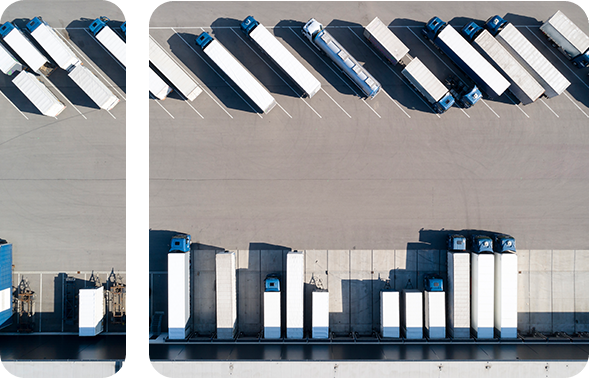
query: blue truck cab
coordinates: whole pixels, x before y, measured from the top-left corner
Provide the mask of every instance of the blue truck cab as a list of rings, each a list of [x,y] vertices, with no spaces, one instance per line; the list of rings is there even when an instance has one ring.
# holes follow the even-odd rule
[[[462,235],[456,234],[450,234],[447,239],[448,245],[448,250],[451,251],[466,251],[466,239],[467,238]]]
[[[240,29],[247,35],[249,35],[253,29],[259,25],[259,22],[255,20],[252,16],[248,16],[240,25]]]
[[[495,36],[500,32],[503,27],[507,25],[507,21],[497,15],[495,15],[487,20],[485,24],[485,28],[494,36]]]
[[[434,17],[428,21],[425,26],[422,30],[422,34],[428,39],[431,41],[432,40],[438,35],[438,33],[442,31],[443,29],[447,24],[444,22],[438,17]]]
[[[435,292],[439,291],[443,291],[443,279],[440,275],[436,274],[426,274],[424,277],[424,290],[427,291]]]
[[[26,24],[27,29],[32,33],[35,30],[43,23],[44,23],[40,17],[34,17],[33,19]]]
[[[180,234],[176,235],[171,239],[170,248],[169,252],[175,251],[188,252],[190,251],[191,241],[191,236],[187,234],[184,235]]]
[[[494,241],[495,251],[500,253],[509,252],[516,252],[516,247],[515,240],[512,236],[504,234],[494,234]]]
[[[472,249],[471,247],[472,252],[479,253],[493,253],[493,243],[491,238],[487,236],[481,235],[473,235],[472,238]]]
[[[265,291],[268,292],[280,292],[280,282],[278,276],[275,274],[271,274],[266,277],[265,281]]]
[[[106,26],[106,23],[111,20],[105,16],[101,16],[93,21],[89,26],[89,30],[95,35]]]
[[[10,22],[6,22],[0,26],[0,36],[5,37],[14,29],[17,28]]]
[[[471,22],[467,24],[461,29],[461,34],[470,42],[472,42],[480,33],[483,29],[483,28],[479,26],[474,22]]]
[[[12,324],[13,311],[12,302],[12,244],[0,238],[0,292],[5,295],[6,295],[8,307],[0,311],[0,329]]]
[[[132,18],[128,18],[121,26],[121,31],[127,35],[133,31],[137,26],[137,25],[133,19]]]
[[[213,41],[213,37],[212,37],[206,32],[202,32],[196,39],[196,44],[202,48],[203,50]]]

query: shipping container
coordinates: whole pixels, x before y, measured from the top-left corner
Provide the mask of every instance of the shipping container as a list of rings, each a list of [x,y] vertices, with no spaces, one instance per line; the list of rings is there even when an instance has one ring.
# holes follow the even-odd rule
[[[404,337],[407,339],[423,339],[423,294],[421,291],[414,289],[407,289],[403,291],[402,316],[402,327],[404,331]]]
[[[79,289],[79,336],[96,336],[104,330],[105,301],[104,294],[104,289],[102,286],[97,288],[83,289]]]
[[[236,254],[233,250],[216,253],[216,301],[217,339],[233,339],[236,333],[237,317],[236,275]]]
[[[65,105],[33,74],[22,70],[12,81],[15,85],[35,106],[43,115],[55,117],[61,113],[65,109]]]
[[[110,110],[119,102],[119,100],[106,85],[105,85],[88,69],[81,65],[77,65],[67,74],[101,109]]]
[[[266,291],[263,296],[264,296],[263,308],[264,310],[264,339],[279,339],[281,336],[281,292]]]
[[[329,292],[325,291],[312,291],[312,339],[329,339]]]
[[[80,59],[73,52],[56,32],[53,28],[36,16],[30,21],[26,25],[31,35],[47,53],[55,61],[59,67],[67,71],[71,70],[75,66],[81,63]]]
[[[494,283],[494,257],[493,253],[479,253],[471,252],[471,327],[473,336],[478,339],[490,339],[494,337],[494,294],[495,290]],[[513,289],[517,291],[517,287]]]
[[[157,98],[163,101],[172,90],[157,73],[156,74],[150,66],[149,71],[149,89],[152,94]]]
[[[494,293],[495,307],[495,330],[498,336],[503,339],[508,338],[517,338],[517,318],[518,314],[517,310],[518,276],[518,269],[517,256],[515,252],[494,252],[495,272],[495,289]]]
[[[391,338],[400,338],[400,314],[399,291],[380,291],[380,329],[382,337]]]
[[[395,65],[405,57],[409,53],[409,48],[376,16],[365,28],[363,34],[388,61]]]
[[[0,70],[5,74],[10,76],[14,73],[22,70],[22,64],[0,43]]]
[[[292,339],[303,339],[304,301],[304,254],[301,252],[287,252],[286,271],[286,326],[287,338]]]
[[[424,291],[424,313],[426,334],[429,339],[441,339],[446,338],[445,296],[445,292],[441,291]]]
[[[54,69],[46,58],[24,35],[22,31],[9,22],[5,22],[0,28],[0,35],[7,44],[25,63],[32,71],[49,76]]]
[[[459,251],[447,251],[447,273],[448,277],[446,286],[447,304],[446,308],[447,316],[448,336],[457,339],[470,337],[470,260],[470,253]],[[462,248],[466,241],[460,236],[461,245],[457,248]]]
[[[3,240],[0,240],[0,266],[0,329],[12,324],[13,303],[12,298],[12,243],[7,243]]]
[[[179,340],[186,339],[189,335],[191,331],[191,293],[190,260],[190,251],[175,250],[168,253],[168,338],[172,340]]]

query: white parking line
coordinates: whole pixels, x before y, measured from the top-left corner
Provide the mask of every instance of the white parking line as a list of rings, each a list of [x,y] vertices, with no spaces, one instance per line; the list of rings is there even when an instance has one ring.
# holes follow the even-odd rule
[[[46,76],[45,79],[50,85],[50,87],[51,87],[57,91],[63,98],[65,98],[68,103],[85,119],[87,119],[87,117],[62,93],[61,92]]]
[[[411,116],[398,104],[396,100],[394,100],[383,88],[382,92],[398,107],[408,118],[411,118]],[[439,115],[438,116],[439,118]]]
[[[70,41],[64,38],[65,41],[71,46],[73,50],[77,52],[81,58],[82,59],[84,59],[87,64],[94,69],[95,73],[99,75],[103,80],[110,84],[112,88],[122,99],[126,101],[125,97],[122,93],[117,90],[116,85],[113,84],[102,75],[99,71],[89,60],[84,58],[85,55]]]
[[[322,60],[325,64],[335,75],[339,77],[342,82],[349,88],[353,91],[352,92],[362,99],[363,103],[367,105],[380,119],[382,117],[366,102],[364,98],[361,98],[357,91],[349,85],[347,81],[340,76],[327,62],[312,49],[313,48],[306,43],[304,44],[312,51],[313,51],[318,58]],[[294,34],[298,36],[291,27],[290,29]],[[299,37],[301,40],[303,39]]]
[[[84,29],[93,40],[105,51],[114,60],[138,85],[153,99],[168,115],[174,119],[174,116],[154,97],[153,96],[150,91],[149,91],[138,80],[128,71],[126,67],[121,64],[103,45],[102,47],[102,43],[98,42],[94,36],[88,30]]]
[[[108,110],[106,110],[108,114],[109,114],[115,119],[117,118]]]
[[[506,92],[506,96],[527,118],[530,118],[528,114],[513,100],[509,94],[509,93]]]
[[[321,87],[321,89],[336,105],[350,118],[352,118],[350,114],[345,111],[345,109],[344,109],[325,91],[323,87]]]
[[[566,92],[563,92],[563,93],[584,115],[589,118],[589,115],[582,110],[573,100]]]
[[[554,110],[549,107],[548,104],[545,103],[543,99],[540,99],[541,102],[544,103],[545,106],[558,118],[559,118],[558,114],[555,112],[554,111]]]
[[[203,85],[201,85],[202,90],[221,108],[227,115],[233,119],[233,117],[220,103],[205,89]],[[179,33],[173,28],[169,28],[177,35],[194,53],[200,57],[196,51],[196,50],[192,48],[189,43],[185,41]],[[204,62],[208,64],[206,61]],[[208,66],[212,68],[210,65]]]
[[[0,90],[0,92],[5,99],[22,115],[23,115],[24,118],[28,120],[29,118],[21,111],[16,107],[14,103],[12,103]]]
[[[178,35],[188,46],[202,61],[206,63],[206,65],[224,81],[227,86],[232,89],[234,93],[240,97],[247,105],[248,106],[259,116],[257,117],[263,118],[261,114],[244,98],[239,93],[234,87],[226,81],[220,73],[216,70],[198,53],[196,51],[185,39],[172,28],[172,31]],[[206,31],[202,28],[201,29],[203,32]]]
[[[186,98],[184,101],[184,102],[190,106],[201,118],[202,119],[204,119],[204,115],[203,117],[190,103]]]
[[[484,99],[481,98],[480,100],[495,114],[499,119],[501,117],[485,102]]]
[[[459,107],[460,110],[469,118],[470,118],[470,116],[463,108]]]
[[[414,89],[409,85],[389,66],[391,65],[386,62],[366,44],[364,40],[357,35],[350,27],[348,27],[351,32],[359,39],[363,42],[366,47],[378,58],[385,64],[385,66],[389,68],[393,74],[403,82],[408,88],[412,90],[421,101],[425,103],[427,107],[431,109],[433,113],[437,115],[440,119],[440,115],[431,108],[431,105],[423,100],[422,96],[416,93]],[[410,118],[411,118],[409,114],[393,99],[383,89],[383,90],[391,100]]]
[[[232,28],[229,30],[232,30],[243,42],[249,49],[265,63],[267,67],[271,69],[293,92],[294,94],[298,96],[298,94],[282,77],[282,76],[277,73],[259,54],[245,41],[241,35],[239,35],[234,29],[236,28]],[[321,118],[321,117],[308,103],[307,105]],[[306,103],[306,102],[303,98],[299,97],[299,99]],[[278,102],[276,103],[282,108]],[[289,113],[285,111],[285,113],[287,113],[288,114]],[[292,118],[290,115],[288,117]]]

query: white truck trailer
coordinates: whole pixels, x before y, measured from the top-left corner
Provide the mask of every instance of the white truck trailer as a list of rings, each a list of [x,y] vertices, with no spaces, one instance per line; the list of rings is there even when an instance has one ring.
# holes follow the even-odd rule
[[[306,94],[311,98],[321,89],[321,84],[278,40],[273,34],[251,16],[249,16],[241,23],[241,30],[253,40]]]
[[[495,289],[494,284],[494,258],[493,253],[483,253],[471,252],[471,275],[472,279],[471,284],[471,328],[474,337],[478,339],[492,339],[494,336],[494,293]],[[517,287],[511,289],[516,291]]]
[[[424,291],[424,313],[425,323],[424,323],[426,334],[429,339],[441,339],[446,338],[445,296],[445,292],[441,291]]]
[[[37,17],[27,23],[27,27],[33,37],[43,48],[58,65],[61,68],[68,72],[68,76],[102,109],[110,110],[120,101],[90,70],[83,66],[80,60],[49,25]]]
[[[507,22],[499,16],[493,16],[486,22],[485,27],[528,71],[545,89],[545,95],[549,98],[557,96],[564,92],[571,83],[537,50],[513,24]]]
[[[540,29],[559,49],[573,64],[581,68],[589,66],[589,37],[566,16],[559,10],[543,24]]]
[[[400,338],[400,314],[399,291],[380,291],[380,326],[381,336],[384,338]]]
[[[102,287],[87,289],[80,289],[78,295],[79,293],[79,336],[96,336],[104,330],[105,301],[104,294],[104,288]]]
[[[451,93],[419,59],[415,57],[402,71],[403,76],[426,98],[428,102],[434,106],[434,110],[438,113],[442,113],[449,109],[454,104],[455,100]]]
[[[265,339],[280,339],[281,335],[281,292],[271,291],[265,291],[263,295],[264,303],[263,301],[264,331],[263,335]]]
[[[363,34],[373,45],[379,51],[394,65],[400,62],[404,58],[408,58],[409,48],[393,33],[390,30],[377,16],[364,28]]]
[[[90,31],[103,46],[155,97],[163,101],[172,90],[153,69],[146,64],[123,40],[119,35],[106,24],[109,20],[105,17],[95,19],[90,25]]]
[[[473,22],[469,22],[461,31],[464,37],[469,40],[478,52],[482,55],[497,69],[504,75],[511,84],[509,89],[524,105],[532,103],[544,93],[544,89],[522,65],[508,52],[506,48],[493,37],[490,32],[484,29]]]
[[[178,250],[173,250],[168,253],[168,340],[181,340],[185,339],[189,336],[191,329],[190,319],[191,317],[191,299],[190,264],[190,251]]]
[[[448,335],[454,339],[469,338],[471,325],[470,318],[470,256],[468,252],[454,251],[447,251],[447,283],[446,287],[447,299],[447,304],[446,308],[447,314]]]
[[[329,291],[312,291],[312,339],[329,339]]]
[[[57,99],[57,97],[33,74],[22,70],[12,81],[15,85],[35,106],[43,115],[55,117],[61,113],[65,109],[65,105]]]
[[[236,275],[236,254],[233,250],[216,253],[216,301],[217,339],[233,339],[236,333],[237,317]]]
[[[9,22],[6,22],[0,26],[0,35],[9,46],[25,63],[33,72],[39,73],[48,76],[52,73],[54,69],[46,58],[24,35],[19,29]]]
[[[149,57],[150,61],[153,65],[184,97],[191,101],[193,101],[202,91],[201,87],[161,48],[154,39],[150,35],[149,46]]]
[[[517,304],[518,270],[517,254],[514,252],[494,252],[495,272],[495,290],[494,288],[495,311],[494,318],[495,330],[498,336],[503,339],[510,338],[517,338]]]
[[[301,252],[294,251],[287,253],[286,270],[286,334],[288,339],[303,339],[304,301],[304,254]]]
[[[204,32],[196,38],[196,44],[201,47],[204,53],[238,86],[255,104],[264,113],[269,113],[276,105],[276,100],[238,60],[216,40],[211,37],[208,33]]]
[[[22,70],[22,64],[0,43],[0,70],[5,74],[9,76],[14,73]]]
[[[404,331],[404,337],[407,339],[423,339],[423,294],[421,291],[414,289],[407,289],[403,291],[402,316],[402,327]]]

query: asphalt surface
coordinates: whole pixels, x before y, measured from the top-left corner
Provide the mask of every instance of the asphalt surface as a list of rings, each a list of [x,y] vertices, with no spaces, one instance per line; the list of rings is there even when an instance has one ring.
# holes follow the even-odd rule
[[[521,249],[578,249],[586,247],[586,230],[589,225],[589,202],[585,199],[589,188],[589,91],[588,70],[574,68],[542,35],[538,27],[559,8],[588,34],[587,16],[573,3],[400,3],[314,2],[312,7],[291,2],[269,3],[179,3],[162,4],[151,17],[150,34],[202,85],[204,92],[191,103],[174,94],[164,101],[150,100],[150,228],[156,230],[190,233],[195,243],[226,249],[248,249],[253,242],[295,249],[403,249],[418,241],[429,247],[419,230],[464,229],[505,232],[514,236]],[[466,111],[455,107],[438,117],[401,76],[401,68],[386,64],[362,36],[363,27],[377,15],[440,79],[459,69],[419,35],[421,27],[435,15],[457,27],[474,20],[481,24],[496,13],[510,21],[573,83],[563,95],[524,106],[515,104],[515,97],[508,93],[495,100],[486,99]],[[304,39],[299,29],[312,17],[323,23],[337,40],[380,81],[384,88],[374,100],[359,99],[359,92],[341,72]],[[300,99],[301,91],[239,29],[239,22],[251,14],[277,37],[322,83],[322,90],[312,98]],[[248,99],[193,42],[203,30],[215,37],[272,93],[279,105],[268,114],[258,114]]]

